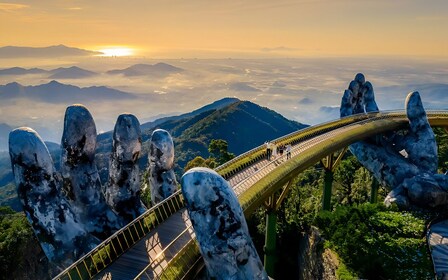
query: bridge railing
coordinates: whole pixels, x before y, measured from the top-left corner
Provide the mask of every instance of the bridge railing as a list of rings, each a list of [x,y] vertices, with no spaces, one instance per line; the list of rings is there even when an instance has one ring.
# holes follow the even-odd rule
[[[280,144],[291,144],[293,145],[299,142],[334,129],[356,122],[366,119],[374,117],[379,113],[377,112],[373,113],[365,114],[360,114],[349,116],[343,118],[322,123],[314,126],[310,126],[280,137],[271,141],[277,145]],[[266,157],[266,152],[265,145],[260,145],[236,157],[220,166],[215,169],[220,175],[227,179],[241,170]]]
[[[191,224],[163,249],[134,279],[166,279],[171,280],[182,279],[190,273],[193,273],[200,259],[200,253],[196,241],[194,231]],[[160,265],[160,259],[165,260],[165,255],[169,255],[172,256],[166,265]],[[187,243],[180,241],[182,239],[188,239]]]
[[[160,203],[152,207],[140,216],[123,228],[119,230],[101,243],[101,244],[74,263],[53,279],[59,280],[73,280],[90,279],[100,272],[139,241],[154,228],[176,212],[185,207],[185,203],[179,190],[178,191]]]
[[[310,150],[303,151],[300,156],[300,166],[294,166],[286,163],[284,168],[278,170],[274,174],[263,177],[263,183],[258,185],[259,179],[257,182],[258,186],[254,185],[245,191],[239,199],[242,207],[246,215],[251,213],[267,197],[289,180],[296,176],[296,173],[301,171],[311,166],[326,155],[326,150],[334,152],[350,144],[355,140],[354,135],[350,134],[337,137],[326,141],[325,145],[320,144]],[[378,121],[382,121],[393,118],[393,122],[384,123],[385,127],[376,126],[374,127],[378,134],[393,129],[399,129],[404,127],[408,120],[405,111],[384,111],[375,114],[355,124],[360,127],[356,132],[357,141],[369,136],[364,132],[368,132],[371,136],[375,134],[373,129],[363,129],[364,125],[372,124]],[[427,110],[428,120],[431,126],[448,126],[448,111],[436,110]]]

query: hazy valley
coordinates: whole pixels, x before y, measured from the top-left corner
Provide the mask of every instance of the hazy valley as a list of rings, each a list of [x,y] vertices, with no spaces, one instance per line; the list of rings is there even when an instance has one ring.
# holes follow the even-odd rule
[[[446,80],[448,75],[444,61],[413,60],[396,58],[324,58],[304,59],[174,59],[156,60],[143,57],[127,57],[73,56],[30,58],[25,61],[9,58],[0,58],[3,67],[0,71],[0,124],[4,127],[30,126],[36,129],[46,141],[60,142],[63,116],[66,107],[71,104],[82,103],[90,109],[96,121],[98,131],[103,132],[111,130],[118,115],[124,112],[132,112],[143,122],[152,121],[162,116],[179,115],[225,97],[235,97],[241,100],[248,100],[276,111],[289,119],[310,124],[315,124],[337,118],[341,94],[355,73],[362,71],[373,84],[378,104],[382,110],[403,109],[404,98],[409,91],[419,90],[428,109],[447,108],[448,96],[444,93],[448,87]],[[0,150],[5,150],[7,134],[0,128]]]

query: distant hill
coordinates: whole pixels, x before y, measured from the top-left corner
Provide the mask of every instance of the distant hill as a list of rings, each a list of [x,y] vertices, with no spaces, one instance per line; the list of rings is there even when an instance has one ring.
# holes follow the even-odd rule
[[[152,131],[158,128],[167,129],[172,135],[175,143],[176,173],[180,175],[186,163],[198,155],[208,157],[208,145],[212,139],[225,139],[229,145],[229,151],[238,155],[263,143],[267,140],[271,140],[305,127],[306,125],[290,120],[271,110],[248,101],[241,101],[235,98],[224,98],[189,113],[178,116],[164,118],[148,123],[142,124],[142,154],[139,162],[142,172],[147,166],[147,162],[149,146],[149,141]],[[5,152],[0,154],[0,201],[0,205],[8,204],[16,207],[18,202],[15,192],[8,154]],[[112,148],[112,132],[108,132],[98,135],[96,160],[102,181],[106,183],[109,156]],[[47,144],[55,162],[59,165],[59,144]]]
[[[164,63],[158,63],[153,65],[149,64],[136,64],[125,69],[121,69],[111,70],[106,73],[111,74],[121,74],[125,76],[154,76],[158,77],[162,76],[166,76],[170,74],[182,72],[183,69]]]
[[[38,47],[9,46],[0,47],[0,58],[21,58],[28,57],[26,58],[35,57],[54,57],[52,58],[67,56],[87,56],[100,55],[104,53],[82,49],[78,48],[68,47],[64,45],[56,45],[58,46]]]
[[[50,74],[49,79],[73,79],[88,78],[93,76],[98,75],[98,73],[83,69],[76,66],[66,68],[62,67],[55,69],[50,70],[46,70],[38,68],[32,68],[28,69],[19,67],[15,67],[3,69],[0,69],[0,75],[16,75],[39,74],[46,74],[44,73]]]
[[[182,119],[198,115],[199,114],[208,111],[218,109],[220,109],[226,106],[234,103],[239,101],[241,101],[237,98],[226,97],[226,98],[221,99],[188,113],[182,114],[178,116],[175,116],[163,117],[151,122],[149,122],[142,124],[141,125],[142,130],[149,129],[151,129],[157,125],[167,121],[170,121]]]
[[[74,66],[71,66],[73,67],[65,68],[62,67],[49,71],[53,74],[48,78],[53,79],[75,79],[86,78],[98,75],[98,73],[90,71]]]
[[[285,118],[276,112],[248,101],[239,101],[223,108],[212,112],[206,116],[202,116],[193,121],[189,126],[181,125],[172,129],[174,136],[175,134],[176,149],[185,153],[185,158],[179,157],[177,162],[182,167],[195,156],[198,155],[197,151],[200,151],[200,155],[204,157],[208,157],[208,145],[212,139],[225,139],[228,143],[229,151],[237,155],[262,144],[267,141],[306,127],[306,125]]]
[[[229,151],[237,155],[264,143],[265,141],[274,139],[307,126],[298,122],[289,120],[274,111],[251,102],[230,98],[225,98],[194,111],[190,115],[186,114],[179,116],[166,118],[162,121],[156,120],[155,122],[142,125],[143,152],[140,158],[140,164],[142,168],[147,164],[147,150],[149,146],[149,139],[153,130],[160,128],[167,130],[173,137],[175,145],[176,161],[176,173],[180,175],[186,163],[198,155],[208,158],[208,145],[212,139],[225,139],[228,143]],[[101,175],[103,179],[107,177],[107,160],[112,147],[111,132],[98,137],[98,147],[99,167],[102,171]],[[227,104],[218,108],[220,104]]]
[[[63,84],[54,80],[48,83],[35,86],[24,86],[15,82],[0,86],[0,100],[19,98],[25,98],[38,101],[42,101],[50,103],[79,103],[91,101],[126,99],[134,98],[133,94],[102,86],[94,86],[81,88],[73,85]]]
[[[35,74],[46,73],[47,71],[43,69],[37,68],[33,68],[27,69],[19,67],[11,67],[13,68],[1,69],[0,71],[0,75],[18,75]]]

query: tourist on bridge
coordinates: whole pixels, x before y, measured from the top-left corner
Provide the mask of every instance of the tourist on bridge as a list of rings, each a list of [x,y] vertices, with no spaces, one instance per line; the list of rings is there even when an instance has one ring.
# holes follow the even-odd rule
[[[277,151],[279,150],[277,150],[278,148],[276,144],[275,143],[271,143],[271,150],[272,156],[271,154],[272,159],[276,160],[274,159],[276,159],[278,154]]]
[[[284,144],[280,144],[277,149],[278,149],[278,152],[281,158],[283,155],[283,151],[284,153],[285,148]]]
[[[291,144],[288,144],[286,147],[287,159],[290,159],[291,157]]]
[[[272,144],[268,141],[264,144],[266,144],[266,150],[267,160],[271,161],[269,160],[271,160],[272,150]]]

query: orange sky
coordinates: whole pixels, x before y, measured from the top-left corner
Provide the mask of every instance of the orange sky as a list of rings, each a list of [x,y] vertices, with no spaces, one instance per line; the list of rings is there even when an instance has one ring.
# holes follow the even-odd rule
[[[44,46],[60,44],[98,50],[108,46],[126,46],[137,49],[140,55],[174,57],[203,54],[226,57],[235,54],[265,57],[288,56],[337,56],[398,55],[448,57],[448,1],[444,0],[298,0],[294,1],[282,0],[233,0],[219,1],[197,0],[131,0],[127,1],[109,0],[41,0],[37,1],[24,0],[0,2],[0,46],[12,45],[21,46]]]

